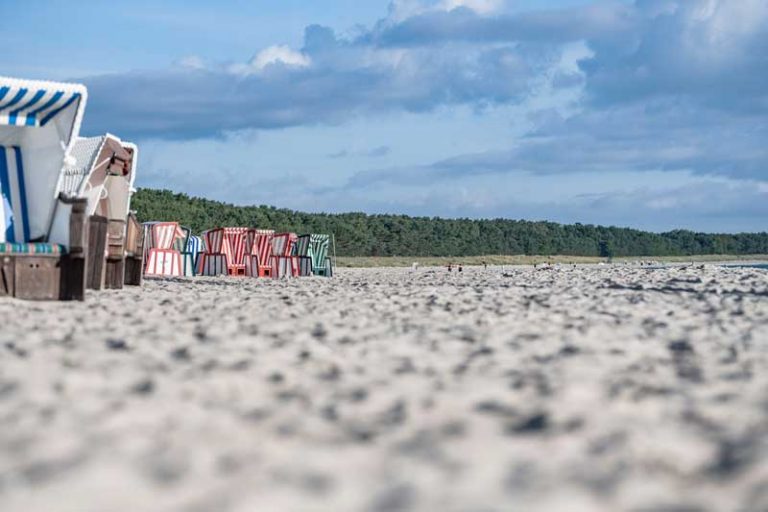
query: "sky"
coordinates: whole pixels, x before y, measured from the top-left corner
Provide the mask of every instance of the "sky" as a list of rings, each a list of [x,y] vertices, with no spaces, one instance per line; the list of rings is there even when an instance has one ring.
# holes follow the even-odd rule
[[[305,211],[392,213],[426,216],[521,219],[624,226],[657,231],[682,228],[708,232],[768,231],[768,0],[727,0],[197,0],[0,0],[0,44],[7,49],[0,56],[0,75],[81,82],[88,86],[89,97],[81,136],[110,132],[140,145],[138,186],[162,188],[237,204],[265,204]]]

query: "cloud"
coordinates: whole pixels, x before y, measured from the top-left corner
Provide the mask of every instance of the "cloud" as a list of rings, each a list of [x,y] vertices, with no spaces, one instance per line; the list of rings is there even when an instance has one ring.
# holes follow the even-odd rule
[[[472,105],[481,108],[503,104],[522,104],[540,91],[543,82],[551,83],[552,89],[583,88],[585,108],[601,109],[663,97],[675,97],[730,111],[737,115],[760,115],[768,111],[768,5],[762,0],[638,0],[633,4],[611,0],[575,7],[508,14],[496,2],[446,0],[428,6],[397,1],[388,16],[354,39],[341,39],[329,28],[315,25],[307,27],[302,49],[274,45],[260,50],[246,63],[207,64],[197,57],[186,57],[174,68],[85,77],[92,94],[85,128],[97,132],[109,129],[134,137],[192,138],[218,136],[228,131],[342,122],[354,116],[394,111],[424,112],[445,106]],[[572,71],[557,70],[569,42],[583,39],[592,52]]]
[[[521,102],[526,98],[533,84],[544,71],[558,62],[560,49],[522,48],[511,46],[478,47],[448,46],[441,49],[381,49],[340,40],[327,28],[312,26],[307,29],[304,48],[300,52],[277,46],[260,52],[249,63],[201,67],[202,61],[194,60],[192,65],[157,71],[139,71],[86,78],[90,100],[85,130],[96,133],[109,130],[131,138],[194,138],[219,136],[226,132],[247,129],[270,129],[321,123],[338,123],[357,115],[396,111],[426,112],[442,106],[469,104],[482,108],[489,105]]]
[[[409,47],[418,46],[433,46],[449,42],[461,41],[478,43],[525,42],[561,43],[591,38],[601,34],[615,36],[629,30],[635,23],[636,10],[623,2],[610,1],[596,3],[578,7],[530,11],[511,14],[500,13],[489,17],[490,10],[473,9],[459,7],[459,1],[454,9],[411,10],[408,17],[393,15],[380,21],[371,31],[360,37],[361,42],[383,46]]]
[[[280,65],[288,67],[303,68],[310,66],[311,60],[306,54],[294,50],[287,46],[270,46],[260,51],[246,64],[236,64],[229,67],[230,71],[236,74],[247,75],[263,71],[267,66]]]
[[[349,157],[357,157],[380,158],[389,155],[391,152],[391,147],[384,145],[361,151],[356,151],[342,150],[326,155],[332,159],[339,159]]]
[[[611,35],[595,33],[588,39],[594,55],[580,64],[585,75],[586,91],[592,106],[609,106],[667,96],[685,97],[713,107],[764,114],[768,109],[768,4],[763,0],[678,0],[639,0],[634,7],[633,22],[619,39]]]
[[[375,119],[395,112],[434,113],[465,105],[479,113],[516,105],[510,120],[525,127],[518,132],[490,131],[484,150],[405,164],[392,157],[388,146],[374,147],[342,143],[324,147],[317,156],[332,159],[334,185],[295,178],[296,192],[288,199],[302,202],[280,206],[336,210],[350,209],[464,216],[516,216],[571,221],[632,224],[654,229],[683,225],[700,229],[754,229],[765,216],[768,167],[768,4],[763,0],[671,0],[603,1],[577,7],[512,13],[500,3],[438,1],[432,3],[395,1],[388,15],[369,29],[345,38],[318,24],[307,27],[301,49],[275,45],[257,52],[249,62],[212,64],[191,58],[170,69],[97,76],[86,79],[91,92],[85,128],[93,132],[111,130],[125,137],[189,139],[219,137],[230,132],[341,124],[354,119]],[[221,163],[221,174],[247,180],[241,167]],[[233,187],[221,192],[234,200],[249,187]],[[556,184],[577,179],[586,180],[572,191]],[[666,182],[685,175],[685,182],[676,187]],[[191,178],[179,175],[176,187]],[[264,190],[255,180],[252,189]]]
[[[449,11],[462,7],[467,8],[482,14],[489,14],[499,10],[504,3],[503,0],[443,0],[440,5],[442,9]]]
[[[539,113],[536,129],[516,141],[515,146],[509,149],[454,156],[417,168],[392,168],[358,172],[350,178],[348,187],[357,188],[383,182],[396,183],[426,184],[435,181],[493,174],[513,174],[526,173],[541,176],[591,172],[607,174],[620,172],[683,171],[704,176],[720,176],[738,180],[758,180],[768,178],[768,147],[762,142],[768,139],[768,126],[749,117],[733,117],[716,110],[707,110],[681,102],[658,100],[652,103],[602,110],[588,110],[570,117],[562,117],[556,112]]]

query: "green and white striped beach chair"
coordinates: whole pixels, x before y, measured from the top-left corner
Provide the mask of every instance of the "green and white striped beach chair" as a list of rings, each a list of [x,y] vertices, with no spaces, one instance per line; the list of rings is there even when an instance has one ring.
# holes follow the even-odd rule
[[[297,243],[297,253],[300,259],[300,275],[304,276],[309,275],[316,275],[320,276],[331,277],[333,273],[333,267],[331,258],[329,256],[330,240],[330,236],[326,234],[307,234],[299,237]]]

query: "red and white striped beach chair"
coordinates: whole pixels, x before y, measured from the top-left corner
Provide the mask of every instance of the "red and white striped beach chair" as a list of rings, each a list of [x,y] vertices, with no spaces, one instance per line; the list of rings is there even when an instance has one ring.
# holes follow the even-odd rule
[[[203,235],[205,243],[205,252],[199,255],[200,260],[199,267],[201,275],[213,276],[223,274],[222,269],[226,267],[226,274],[236,276],[245,276],[246,272],[245,255],[246,257],[247,237],[249,228],[231,227],[227,228],[219,228],[207,231]]]
[[[245,264],[246,268],[246,275],[253,277],[272,277],[272,263],[271,259],[272,247],[272,242],[274,235],[274,230],[252,229],[248,231],[246,246]]]
[[[176,244],[177,240],[184,237],[184,233],[177,222],[153,222],[145,224],[145,248],[146,256],[145,276],[176,277],[183,275],[183,269],[182,258]]]
[[[290,278],[299,276],[299,263],[298,258],[295,253],[296,242],[298,237],[295,233],[282,233],[274,235],[272,243],[272,274],[274,278]]]

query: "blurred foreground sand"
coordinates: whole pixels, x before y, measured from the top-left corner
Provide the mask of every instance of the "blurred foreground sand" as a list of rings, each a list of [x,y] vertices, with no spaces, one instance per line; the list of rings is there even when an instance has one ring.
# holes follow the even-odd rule
[[[647,269],[582,267],[533,270],[466,269],[461,274],[440,269],[344,269],[332,280],[317,278],[289,281],[218,279],[150,281],[141,289],[91,294],[86,303],[29,303],[0,298],[0,512],[289,511],[653,511],[768,511],[768,272],[750,269],[698,268]]]

